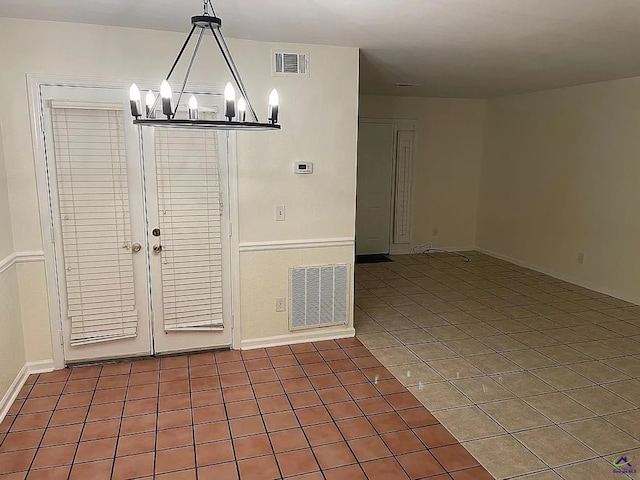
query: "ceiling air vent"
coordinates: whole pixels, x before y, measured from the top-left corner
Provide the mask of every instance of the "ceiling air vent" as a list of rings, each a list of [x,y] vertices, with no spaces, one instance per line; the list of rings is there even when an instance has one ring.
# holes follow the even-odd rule
[[[295,52],[273,51],[273,74],[276,76],[289,76],[308,77],[308,61],[309,55],[305,52]]]

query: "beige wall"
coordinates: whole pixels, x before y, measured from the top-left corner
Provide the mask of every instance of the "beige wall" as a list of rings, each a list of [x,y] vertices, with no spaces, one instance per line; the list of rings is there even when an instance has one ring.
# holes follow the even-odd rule
[[[0,127],[0,400],[5,393],[25,363],[25,355],[22,324],[21,320],[17,273],[15,264],[5,269],[6,261],[13,256],[13,247],[12,232],[8,204],[7,180],[5,167],[4,152],[2,141],[2,131]]]
[[[309,79],[272,77],[270,71],[271,44],[230,39],[229,44],[259,114],[264,118],[269,89],[277,87],[281,98],[281,132],[239,133],[237,141],[239,182],[240,242],[276,242],[301,239],[354,238],[358,68],[358,49],[308,45],[292,47],[306,50],[310,53],[311,74]],[[186,35],[168,32],[10,19],[0,19],[0,43],[13,47],[0,49],[0,59],[3,69],[0,79],[0,121],[5,129],[3,133],[9,182],[8,192],[15,251],[38,251],[42,249],[42,241],[29,118],[26,81],[26,73],[48,74],[105,80],[160,82]],[[48,311],[43,264],[19,265],[19,275],[28,360],[51,358]],[[229,78],[220,61],[215,61],[215,48],[210,43],[192,77],[194,82],[222,86]],[[264,299],[261,318],[248,318],[247,322],[269,321],[280,332],[283,319],[275,314],[275,299]],[[313,161],[315,168],[312,176],[294,176],[294,161]],[[257,297],[245,289],[241,293],[242,310],[253,311]],[[285,205],[287,221],[276,224],[274,220],[274,205]],[[352,252],[340,250],[339,261],[352,263]],[[271,280],[286,289],[286,277],[278,276]],[[279,252],[268,252],[257,261],[272,262],[268,257]],[[311,255],[308,262],[320,262]]]
[[[640,77],[493,100],[488,104],[487,135],[482,172],[482,183],[479,207],[477,246],[537,267],[551,273],[595,288],[640,303],[640,257],[638,253],[640,234],[640,107]],[[578,251],[585,252],[584,265],[577,262]]]
[[[471,249],[475,245],[477,201],[479,188],[484,129],[485,101],[478,100],[375,96],[364,96],[360,100],[360,118],[416,120],[416,148],[411,231],[411,245],[431,243],[435,247]],[[431,236],[435,227],[440,231],[437,237]]]

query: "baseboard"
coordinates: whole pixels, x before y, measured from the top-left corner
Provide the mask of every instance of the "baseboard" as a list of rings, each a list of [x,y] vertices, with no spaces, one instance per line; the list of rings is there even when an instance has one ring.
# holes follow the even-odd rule
[[[27,362],[21,369],[5,394],[0,401],[0,422],[2,422],[19,393],[22,388],[31,374],[35,374],[49,372],[54,370],[54,364],[53,360],[47,360],[45,361]]]
[[[354,327],[343,330],[339,330],[325,331],[321,329],[312,332],[308,331],[293,333],[285,335],[255,339],[242,340],[241,345],[241,350],[246,350],[286,345],[337,339],[346,338],[350,338],[356,336]]]
[[[638,305],[640,305],[640,298],[619,293],[612,289],[586,281],[533,264],[480,247],[475,247],[475,250],[490,256],[527,268],[576,285],[622,300]]]

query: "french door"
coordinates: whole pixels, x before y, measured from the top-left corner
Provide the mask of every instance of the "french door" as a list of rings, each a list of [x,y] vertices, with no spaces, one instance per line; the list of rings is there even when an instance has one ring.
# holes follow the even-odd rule
[[[229,238],[226,137],[216,132],[164,129],[139,129],[131,123],[126,89],[43,86],[46,155],[59,310],[61,317],[66,362],[144,355],[227,346],[232,342],[229,309]],[[218,96],[211,95],[201,100],[203,115],[215,118]]]

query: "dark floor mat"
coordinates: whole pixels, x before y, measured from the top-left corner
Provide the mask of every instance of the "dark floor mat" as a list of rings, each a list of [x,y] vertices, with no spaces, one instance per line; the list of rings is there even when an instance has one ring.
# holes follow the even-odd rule
[[[381,254],[371,254],[369,255],[356,255],[355,262],[357,264],[374,263],[393,262],[388,256]]]

